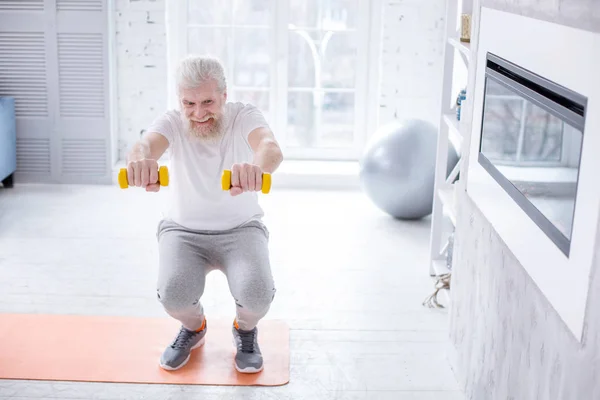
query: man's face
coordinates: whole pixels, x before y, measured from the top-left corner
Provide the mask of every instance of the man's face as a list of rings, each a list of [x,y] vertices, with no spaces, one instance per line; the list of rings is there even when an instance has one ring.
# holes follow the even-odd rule
[[[223,129],[223,122],[224,108],[226,103],[227,93],[219,91],[215,81],[211,80],[195,89],[180,89],[180,102],[184,119],[184,124],[189,133],[193,136],[200,139],[213,140],[221,136]]]

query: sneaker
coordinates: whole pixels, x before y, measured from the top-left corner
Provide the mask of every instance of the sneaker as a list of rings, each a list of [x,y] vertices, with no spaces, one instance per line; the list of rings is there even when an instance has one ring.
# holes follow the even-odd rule
[[[161,367],[166,370],[176,370],[187,364],[191,356],[191,351],[202,346],[205,342],[206,328],[206,320],[204,320],[202,327],[197,331],[192,331],[187,329],[182,326],[177,336],[171,345],[166,348],[161,357],[160,362]]]
[[[237,349],[237,353],[235,359],[235,366],[237,371],[243,373],[255,373],[260,372],[263,368],[263,359],[257,340],[257,335],[258,331],[256,327],[250,331],[246,331],[239,329],[239,326],[235,320],[232,328],[234,343]]]

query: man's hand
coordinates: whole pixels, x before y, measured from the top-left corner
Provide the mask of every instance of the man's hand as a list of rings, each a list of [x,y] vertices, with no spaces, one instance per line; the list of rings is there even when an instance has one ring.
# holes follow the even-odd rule
[[[167,138],[161,134],[156,132],[146,132],[142,138],[136,142],[127,156],[127,177],[129,186],[144,187],[147,192],[157,192],[161,189],[158,183],[158,165],[157,161],[167,149],[169,145]]]
[[[232,172],[231,177],[231,186],[230,193],[232,196],[236,196],[248,191],[260,191],[262,188],[262,178],[263,170],[257,165],[244,163],[242,164],[234,164],[231,169]]]
[[[130,186],[143,187],[149,192],[157,192],[161,189],[158,183],[158,165],[156,160],[150,159],[142,159],[135,161],[131,161],[127,164],[128,180]]]

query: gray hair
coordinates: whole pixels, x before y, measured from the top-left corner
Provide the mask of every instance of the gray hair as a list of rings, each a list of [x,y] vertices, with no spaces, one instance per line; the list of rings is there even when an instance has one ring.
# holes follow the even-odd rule
[[[217,83],[219,91],[224,92],[226,89],[226,80],[223,65],[217,58],[210,56],[206,56],[190,55],[181,60],[177,69],[176,83],[178,92],[180,88],[191,89],[196,88],[206,81],[213,80]]]

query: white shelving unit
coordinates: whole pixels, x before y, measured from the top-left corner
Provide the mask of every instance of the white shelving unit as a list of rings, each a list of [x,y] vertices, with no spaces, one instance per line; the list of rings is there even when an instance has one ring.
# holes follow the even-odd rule
[[[478,0],[446,0],[446,19],[444,61],[443,72],[443,83],[440,106],[440,123],[437,150],[431,230],[430,243],[430,258],[429,273],[432,277],[452,273],[447,267],[446,259],[448,248],[448,239],[456,225],[457,213],[457,205],[455,193],[457,188],[455,182],[461,168],[464,140],[463,124],[457,119],[456,106],[456,99],[461,89],[466,88],[471,54],[471,47],[469,42],[461,42],[460,37],[460,23],[462,14],[472,14],[474,1],[477,5]],[[457,164],[451,171],[447,171],[448,153],[452,146],[457,152],[460,158]],[[461,121],[464,115],[464,107],[461,111]],[[447,295],[447,290],[440,292]],[[470,95],[467,89],[467,97]]]
[[[458,50],[465,59],[466,62],[468,63],[470,56],[470,43],[468,42],[461,42],[458,38],[454,37],[448,37],[447,39],[449,44]]]

